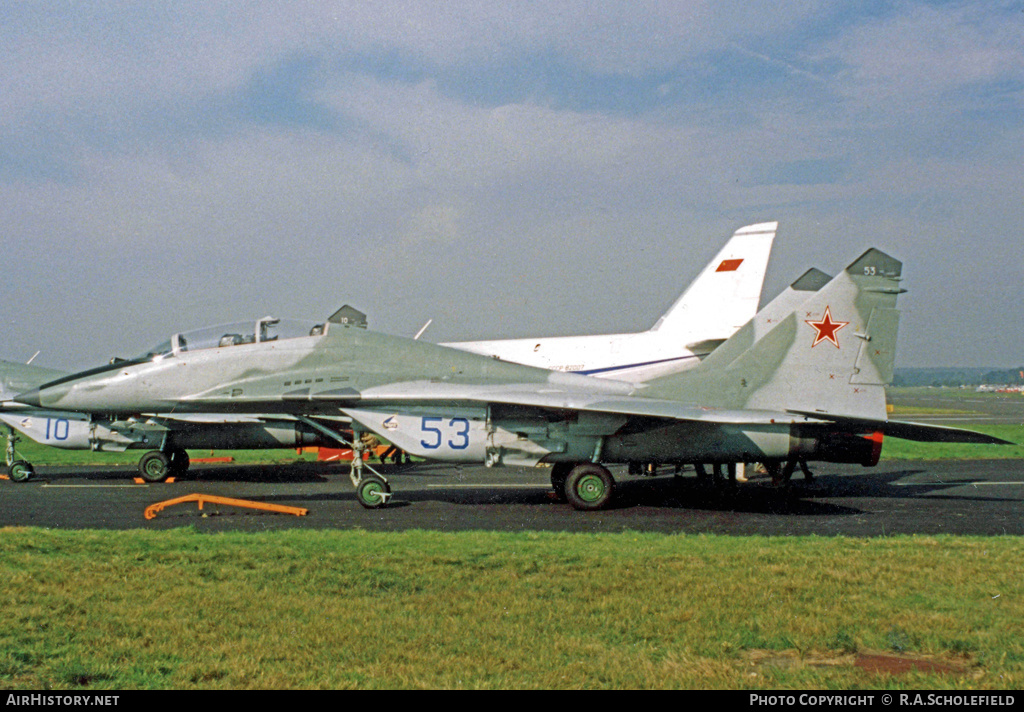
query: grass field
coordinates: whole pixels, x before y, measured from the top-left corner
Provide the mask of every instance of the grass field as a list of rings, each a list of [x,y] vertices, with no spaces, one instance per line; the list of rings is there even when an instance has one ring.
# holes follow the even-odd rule
[[[0,687],[8,689],[319,688],[431,688],[1024,689],[1024,646],[1019,561],[1024,542],[1014,537],[897,537],[893,538],[672,536],[636,533],[607,535],[333,531],[202,535],[192,531],[77,532],[0,528],[0,580],[4,581],[4,624],[0,629]],[[882,459],[1024,457],[1021,446],[944,446],[887,439]],[[37,464],[134,464],[141,453],[105,454],[60,451],[25,442],[21,453]],[[312,459],[314,454],[279,451],[217,451],[242,463]],[[1024,444],[1024,425],[973,427]]]
[[[311,532],[203,535],[187,529],[168,532],[61,532],[31,529],[0,529],[5,624],[0,633],[0,685],[7,688],[723,688],[1020,688],[1024,683],[1019,539],[1008,538],[920,537],[877,539],[555,534]],[[858,663],[878,653],[913,661],[921,669],[900,675],[873,671]]]

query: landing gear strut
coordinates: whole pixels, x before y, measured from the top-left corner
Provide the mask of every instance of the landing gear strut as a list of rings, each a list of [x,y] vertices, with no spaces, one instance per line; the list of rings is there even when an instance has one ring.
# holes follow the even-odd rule
[[[360,505],[369,509],[381,508],[386,506],[392,495],[390,487],[386,479],[372,468],[368,462],[363,462],[364,447],[359,432],[353,428],[353,439],[351,443],[338,433],[316,421],[304,416],[296,416],[299,421],[352,449],[353,453],[352,468],[350,472],[350,478],[356,490],[356,498]],[[363,468],[369,469],[371,474],[363,475]]]
[[[17,458],[15,446],[18,440],[13,429],[8,428],[6,450],[6,464],[8,467],[8,475],[12,481],[19,482],[23,482],[31,479],[34,475],[34,467],[28,462]]]

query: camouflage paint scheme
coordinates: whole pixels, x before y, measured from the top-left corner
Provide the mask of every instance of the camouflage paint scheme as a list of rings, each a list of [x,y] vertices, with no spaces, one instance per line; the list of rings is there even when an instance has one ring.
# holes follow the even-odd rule
[[[697,368],[637,385],[524,366],[426,343],[332,323],[310,336],[194,350],[175,349],[155,359],[56,381],[16,398],[38,407],[127,416],[142,412],[288,413],[326,430],[338,416],[350,417],[357,430],[372,430],[414,455],[441,460],[525,465],[553,463],[556,488],[563,484],[571,502],[583,510],[607,505],[614,485],[603,463],[729,463],[759,461],[779,468],[802,459],[877,464],[884,432],[914,439],[1002,442],[970,431],[887,421],[884,386],[892,377],[898,321],[895,305],[900,288],[902,263],[873,248],[821,288],[793,289],[765,310]]]

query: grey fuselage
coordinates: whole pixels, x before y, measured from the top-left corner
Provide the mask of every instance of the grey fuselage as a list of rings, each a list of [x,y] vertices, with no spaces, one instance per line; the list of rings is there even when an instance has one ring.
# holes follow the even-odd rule
[[[699,403],[679,404],[689,414],[682,420],[664,416],[659,407],[674,412],[675,402],[647,401],[634,385],[523,366],[452,349],[332,323],[324,334],[282,340],[176,352],[149,361],[129,363],[78,378],[63,379],[19,397],[40,407],[127,417],[144,412],[183,413],[285,413],[307,416],[348,416],[363,429],[373,430],[412,454],[435,459],[484,462],[491,465],[549,462],[730,462],[820,455],[868,464],[878,454],[874,442],[855,435],[853,453],[845,442],[825,453],[821,446],[833,436],[812,421],[781,412],[723,424],[713,411],[704,416]]]

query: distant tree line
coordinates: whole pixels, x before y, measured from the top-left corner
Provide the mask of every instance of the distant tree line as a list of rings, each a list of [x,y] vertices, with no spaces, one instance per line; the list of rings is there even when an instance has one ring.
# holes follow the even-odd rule
[[[893,385],[908,387],[932,386],[937,387],[945,386],[1018,385],[1024,384],[1024,365],[1016,368],[1003,369],[954,367],[898,368],[894,371]]]

